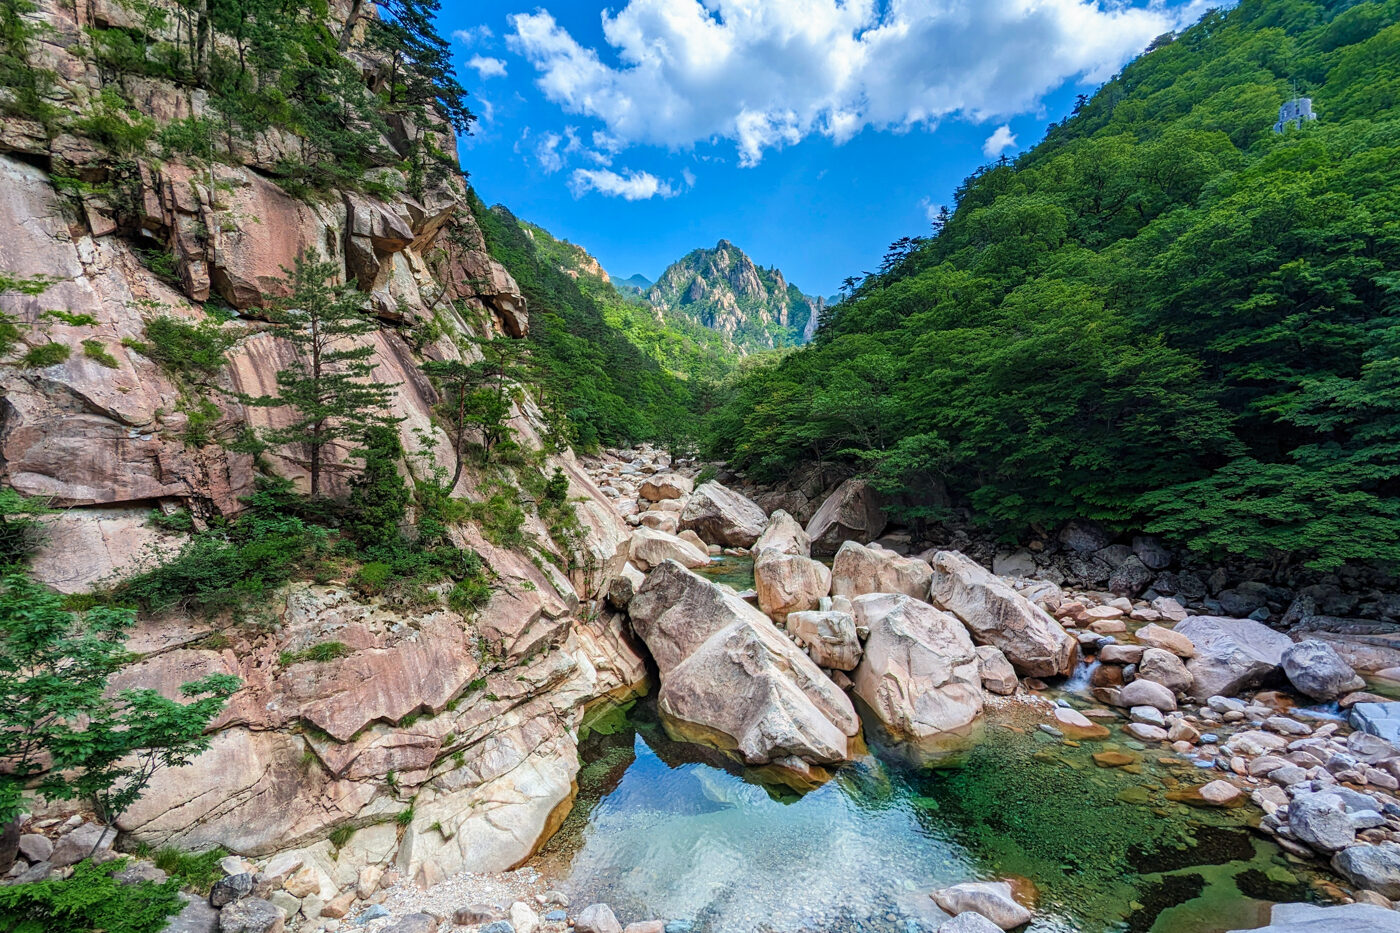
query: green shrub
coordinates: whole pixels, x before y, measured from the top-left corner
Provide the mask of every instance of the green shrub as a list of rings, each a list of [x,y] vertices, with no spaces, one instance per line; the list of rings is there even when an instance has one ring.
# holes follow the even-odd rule
[[[198,380],[216,376],[226,363],[225,354],[237,339],[237,335],[224,330],[216,322],[207,320],[194,324],[169,316],[160,316],[145,322],[146,341],[138,348],[141,352],[159,364],[169,372]]]
[[[324,549],[327,531],[287,511],[286,481],[265,481],[259,492],[249,498],[250,508],[236,521],[211,523],[209,528],[193,536],[174,557],[126,580],[116,588],[113,595],[155,612],[180,606],[200,609],[241,608],[264,597],[308,568]]]
[[[373,561],[363,565],[356,574],[352,582],[359,588],[365,591],[373,593],[379,592],[394,575],[394,569],[391,564],[380,561]]]
[[[157,851],[153,857],[155,865],[179,881],[181,885],[206,895],[214,883],[224,876],[218,862],[229,854],[227,850],[219,847],[200,853],[188,853],[172,847],[166,847]]]
[[[78,132],[106,146],[118,155],[128,156],[140,153],[155,132],[155,123],[149,118],[129,106],[117,91],[109,87],[103,89],[91,111],[85,116],[75,121],[73,125]]]
[[[119,362],[112,354],[107,351],[103,343],[96,339],[83,339],[82,344],[85,356],[108,368],[115,369],[119,368]]]
[[[30,349],[21,360],[21,366],[28,368],[44,368],[62,363],[69,358],[71,351],[67,345],[55,342],[51,342]]]
[[[351,652],[350,648],[340,641],[329,641],[310,646],[297,652],[283,651],[279,657],[279,663],[283,666],[287,666],[304,661],[327,662],[339,659],[348,656]]]
[[[48,310],[42,316],[52,318],[70,326],[93,326],[97,324],[97,320],[93,315],[85,313],[75,313],[59,310]]]
[[[53,512],[44,501],[24,496],[9,487],[0,488],[0,567],[14,567],[22,565],[34,552],[42,541],[43,527],[40,516]]]
[[[513,548],[522,546],[527,543],[523,530],[527,515],[519,503],[519,493],[513,489],[500,487],[484,502],[470,503],[467,507],[468,517],[479,524],[487,539],[499,547]]]
[[[184,904],[179,894],[180,881],[172,879],[162,884],[147,882],[123,885],[112,876],[126,864],[125,858],[100,864],[87,861],[75,865],[71,878],[0,887],[0,933],[45,933],[62,930],[66,933],[156,933],[167,926],[167,918],[181,910]]]
[[[177,509],[169,514],[157,509],[151,512],[149,519],[150,524],[162,530],[183,533],[194,533],[196,529],[192,513],[187,509]]]
[[[328,839],[336,849],[343,848],[348,842],[355,832],[355,828],[347,825],[338,827],[329,834]]]
[[[351,489],[343,527],[364,548],[371,549],[395,545],[403,537],[400,529],[412,495],[397,469],[404,453],[396,428],[376,424],[366,429],[363,448],[358,454],[364,461],[364,467],[350,482]]]

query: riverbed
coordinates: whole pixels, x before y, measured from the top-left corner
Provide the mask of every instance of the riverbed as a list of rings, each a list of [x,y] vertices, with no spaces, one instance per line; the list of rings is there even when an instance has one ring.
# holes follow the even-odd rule
[[[827,931],[933,931],[941,918],[928,893],[964,880],[1010,879],[1037,907],[1030,933],[1212,933],[1261,925],[1275,901],[1322,900],[1332,888],[1318,865],[1289,856],[1252,828],[1261,814],[1252,806],[1221,809],[1200,806],[1189,790],[1211,779],[1211,772],[1161,746],[1148,748],[1113,728],[1108,739],[1075,741],[1045,733],[1046,701],[1061,698],[1086,711],[1094,707],[1078,676],[1036,699],[994,699],[977,731],[959,750],[935,762],[910,765],[898,748],[880,746],[866,723],[872,748],[813,791],[801,795],[708,749],[670,739],[649,696],[593,712],[581,733],[582,768],[575,808],[535,862],[577,904],[607,902],[625,923],[648,918],[682,922],[696,933]],[[742,590],[752,582],[747,561],[730,560],[710,568],[710,578]],[[1114,751],[1131,760],[1126,766],[1100,767],[1093,754]]]

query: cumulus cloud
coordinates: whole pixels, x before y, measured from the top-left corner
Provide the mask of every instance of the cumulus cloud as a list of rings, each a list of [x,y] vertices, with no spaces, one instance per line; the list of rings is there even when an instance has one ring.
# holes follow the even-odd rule
[[[1016,137],[1011,131],[1009,125],[1003,124],[996,129],[985,141],[982,148],[983,154],[989,158],[996,157],[1009,148],[1015,148],[1017,144]]]
[[[511,16],[507,44],[535,67],[543,94],[566,111],[602,121],[606,136],[623,144],[655,144],[678,147],[716,138],[734,142],[742,164],[755,165],[765,153],[817,133],[842,143],[865,128],[932,126],[951,114],[981,123],[1034,109],[1043,94],[1069,79],[1103,81],[1159,34],[1183,25],[1203,11],[1203,0],[1168,8],[1163,0],[1136,7],[1109,0],[630,0],[618,12],[601,14],[607,55],[581,44],[545,10]]]
[[[647,200],[654,197],[671,198],[679,193],[670,182],[663,182],[651,173],[640,171],[624,170],[624,174],[605,169],[601,170],[575,169],[570,180],[570,187],[575,198],[580,198],[592,191],[611,197],[620,197],[629,201]]]
[[[507,73],[506,63],[501,59],[479,55],[475,55],[466,62],[467,66],[476,71],[482,79],[488,79],[494,77],[504,77]]]
[[[487,41],[494,37],[493,31],[487,26],[483,24],[467,29],[458,29],[451,33],[453,39],[466,46],[470,46]]]

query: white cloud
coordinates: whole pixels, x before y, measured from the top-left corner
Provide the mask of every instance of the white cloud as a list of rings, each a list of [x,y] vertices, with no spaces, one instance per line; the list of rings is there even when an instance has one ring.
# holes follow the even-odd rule
[[[487,41],[494,37],[493,31],[487,26],[483,24],[467,29],[454,30],[451,34],[453,39],[466,46],[470,46]]]
[[[817,133],[842,143],[867,127],[909,129],[956,115],[979,123],[1033,110],[1045,93],[1069,79],[1105,80],[1154,37],[1199,16],[1204,0],[1169,9],[1162,0],[1135,7],[1112,0],[715,0],[629,0],[618,12],[601,14],[607,55],[581,45],[545,10],[512,16],[508,45],[535,66],[541,91],[566,111],[598,119],[618,146],[642,143],[681,147],[712,139],[732,140],[743,164],[754,165],[768,152]]]
[[[504,77],[507,73],[506,63],[501,59],[479,55],[475,55],[467,61],[467,67],[476,70],[483,80],[495,77]]]
[[[571,174],[570,187],[575,198],[581,198],[592,190],[610,197],[621,197],[629,201],[645,200],[654,197],[671,198],[679,193],[670,182],[663,182],[650,173],[627,170],[622,174],[609,170],[597,170],[577,169]]]
[[[695,175],[690,169],[686,168],[682,170],[682,176],[686,189],[694,188],[697,180]]]
[[[535,154],[541,168],[548,174],[553,174],[561,170],[565,166],[564,154],[560,150],[560,145],[564,142],[564,138],[557,134],[550,132],[545,132],[541,137],[535,149]]]
[[[984,155],[989,158],[995,158],[1007,149],[1017,147],[1016,135],[1011,132],[1009,125],[1003,124],[996,129],[984,142],[982,149]]]

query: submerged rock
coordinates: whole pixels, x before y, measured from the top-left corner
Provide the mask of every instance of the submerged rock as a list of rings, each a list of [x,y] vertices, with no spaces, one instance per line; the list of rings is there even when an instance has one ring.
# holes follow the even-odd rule
[[[974,912],[986,918],[1002,930],[1010,930],[1028,923],[1032,918],[1031,912],[1014,900],[1011,895],[1011,885],[1005,882],[965,882],[933,893],[932,897],[939,907],[951,914],[959,915],[965,912]]]
[[[930,596],[934,604],[952,613],[964,623],[978,642],[999,648],[1017,671],[1026,676],[1043,677],[1069,674],[1072,670],[1077,653],[1077,643],[1053,617],[1017,593],[1006,583],[960,552],[940,551],[934,555]]]
[[[1353,904],[1322,907],[1314,904],[1276,904],[1272,909],[1270,924],[1252,931],[1238,930],[1230,933],[1400,933],[1400,913],[1370,904]]]
[[[897,737],[923,741],[968,726],[982,712],[983,700],[978,657],[968,633],[956,617],[903,594],[869,594],[853,600],[856,624],[869,630],[863,658],[854,675],[855,691]]]
[[[762,764],[790,756],[814,763],[835,763],[848,758],[848,739],[858,732],[858,720],[848,699],[795,644],[779,633],[765,616],[734,594],[694,574],[670,560],[654,570],[629,606],[634,628],[651,651],[662,677],[658,708],[686,735],[739,753],[748,764]]]

